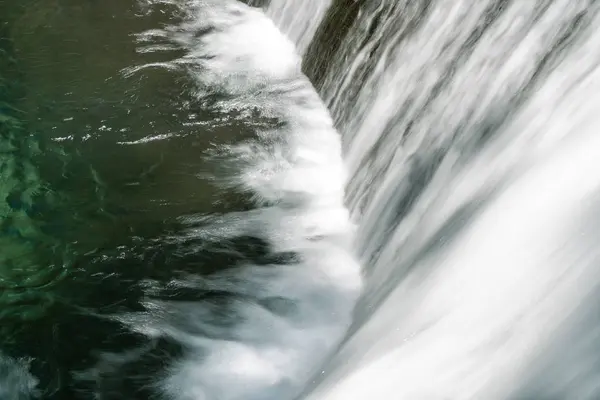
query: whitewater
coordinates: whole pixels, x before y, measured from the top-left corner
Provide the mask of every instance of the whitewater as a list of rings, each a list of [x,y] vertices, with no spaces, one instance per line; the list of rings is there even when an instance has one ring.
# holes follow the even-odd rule
[[[255,208],[249,211],[185,218],[190,227],[188,233],[172,239],[180,242],[188,239],[225,242],[236,237],[261,238],[270,245],[270,252],[294,258],[292,262],[268,265],[243,265],[205,277],[189,278],[171,285],[216,290],[236,296],[222,311],[215,304],[162,302],[150,300],[146,303],[147,313],[118,317],[125,323],[150,337],[169,336],[188,348],[183,360],[175,361],[161,387],[169,396],[180,399],[293,399],[317,368],[332,351],[350,325],[352,309],[361,289],[360,268],[351,251],[353,227],[343,200],[346,177],[341,155],[340,138],[326,109],[308,80],[300,71],[300,59],[294,47],[262,13],[234,1],[174,2],[184,14],[180,24],[140,33],[138,37],[141,52],[182,49],[185,55],[172,61],[142,65],[123,71],[131,77],[144,68],[184,69],[197,84],[197,98],[219,97],[209,102],[211,109],[226,113],[257,113],[263,118],[273,118],[279,122],[276,129],[256,131],[257,137],[240,144],[215,148],[212,156],[228,167],[226,175],[213,177],[223,186],[249,195]],[[193,227],[198,218],[201,227]]]
[[[432,1],[363,3],[327,71],[319,78],[322,92],[343,135],[345,159],[351,173],[346,200],[359,223],[357,243],[365,273],[365,290],[356,310],[354,324],[344,344],[325,369],[324,377],[306,399],[400,398],[405,399],[498,399],[597,398],[600,394],[598,359],[595,355],[600,336],[596,317],[598,289],[597,203],[600,188],[598,94],[600,52],[599,3],[559,1],[503,2]]]
[[[600,399],[600,325],[598,321],[600,239],[600,3],[593,0],[480,1],[450,0],[312,1],[282,0],[237,2],[228,0],[145,0],[144,8],[174,7],[177,22],[134,34],[138,53],[161,55],[160,61],[131,66],[121,71],[124,78],[134,80],[150,68],[184,75],[192,82],[195,99],[206,109],[228,118],[257,121],[252,134],[230,144],[215,144],[203,157],[221,166],[205,179],[245,200],[238,211],[180,216],[185,230],[159,240],[159,244],[174,245],[187,254],[207,254],[218,244],[234,254],[237,239],[268,248],[260,264],[251,259],[208,274],[192,274],[164,283],[147,280],[142,311],[105,316],[154,341],[166,338],[182,346],[181,356],[165,359],[161,373],[151,378],[151,389],[159,398],[197,400],[524,399]],[[95,383],[95,398],[114,398],[124,366],[145,351],[133,347],[129,353],[102,353],[95,369],[76,372],[81,380]],[[20,395],[35,394],[37,380],[27,369],[27,360],[12,360],[0,355],[0,368],[10,372],[0,386]],[[169,301],[164,294],[178,289],[223,294],[225,299]],[[330,30],[341,15],[345,21],[335,36]],[[143,140],[168,140],[158,135]]]

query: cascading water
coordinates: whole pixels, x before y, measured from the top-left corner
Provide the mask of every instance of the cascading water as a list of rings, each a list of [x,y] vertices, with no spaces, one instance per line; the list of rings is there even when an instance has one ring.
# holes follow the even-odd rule
[[[272,0],[268,1],[254,0],[249,0],[248,3],[257,6],[263,6],[267,15],[272,19],[280,30],[291,40],[295,43],[297,50],[300,54],[304,54],[327,11],[331,3],[331,0]]]
[[[327,367],[327,375],[308,399],[403,398],[501,399],[506,398],[596,398],[600,396],[598,358],[592,355],[600,342],[599,326],[591,316],[599,287],[596,212],[600,181],[600,138],[595,132],[600,124],[596,102],[600,73],[600,4],[594,1],[574,2],[557,0],[528,2],[506,1],[390,1],[363,3],[336,54],[319,54],[319,39],[325,48],[327,38],[318,39],[306,67],[318,83],[344,137],[345,159],[352,175],[346,196],[359,226],[357,241],[367,281],[348,340]]]
[[[259,11],[232,0],[145,0],[130,6],[119,0],[96,4],[55,6],[49,9],[29,7],[14,25],[15,57],[26,65],[24,77],[37,96],[19,98],[21,126],[49,130],[55,147],[40,146],[38,134],[16,136],[9,125],[10,165],[27,165],[30,175],[1,170],[22,193],[60,193],[65,205],[47,203],[47,209],[74,208],[73,222],[58,224],[31,201],[19,203],[9,196],[1,219],[3,232],[15,232],[14,213],[31,230],[6,239],[20,246],[49,242],[56,256],[75,248],[61,265],[62,275],[38,289],[14,285],[5,297],[19,300],[18,312],[6,301],[1,306],[18,317],[3,325],[0,350],[0,399],[20,400],[36,396],[61,400],[69,398],[218,400],[355,399],[596,399],[600,397],[599,332],[596,304],[600,291],[597,205],[600,198],[600,107],[600,5],[597,1],[435,0],[243,1],[264,10],[274,24]],[[97,50],[86,52],[84,79],[60,71],[49,74],[59,85],[44,87],[38,76],[57,62],[52,52],[27,53],[30,34],[45,25],[78,20],[61,14],[70,8],[84,14],[82,28],[98,21],[111,25],[115,52],[94,62]],[[25,324],[20,313],[31,295],[43,293],[51,310],[41,323],[38,312]],[[43,115],[36,101],[46,93],[60,97],[55,117]],[[96,30],[87,45],[72,48],[58,35],[63,57],[75,56],[100,39]],[[331,111],[333,121],[300,68],[300,61],[286,35],[305,56],[302,67]],[[46,277],[40,262],[19,258],[32,276]],[[62,156],[40,164],[38,152],[15,152],[15,146]],[[75,190],[59,177],[87,182],[84,189]],[[42,343],[51,336],[49,351],[37,351],[27,343]],[[54,177],[39,165],[51,165],[60,172]],[[72,108],[74,94],[83,98],[80,109]],[[0,130],[5,114],[0,96]],[[136,162],[143,166],[143,174],[134,173]],[[74,174],[86,169],[93,179]],[[123,22],[109,22],[124,13]],[[121,37],[116,30],[131,26]]]

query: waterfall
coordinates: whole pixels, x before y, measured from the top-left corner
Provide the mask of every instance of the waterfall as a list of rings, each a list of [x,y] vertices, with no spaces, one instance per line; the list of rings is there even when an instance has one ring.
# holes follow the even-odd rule
[[[271,0],[265,5],[262,4],[266,2],[259,0],[250,0],[248,4],[256,6],[264,6],[266,14],[275,22],[278,27],[290,40],[296,44],[297,50],[301,55],[305,52],[331,3],[331,0]]]
[[[0,100],[4,162],[1,242],[0,289],[3,317],[0,326],[0,399],[66,398],[208,400],[409,400],[600,399],[600,274],[600,0],[139,0],[89,3],[84,13],[76,1],[57,8],[54,0],[47,0],[20,17],[0,25],[15,37],[15,48],[0,49],[0,64],[24,62],[23,86],[30,90]],[[5,74],[0,89],[4,94],[17,80]],[[41,155],[55,150],[58,156],[45,160]],[[46,134],[52,146],[36,139]]]
[[[599,328],[590,321],[588,305],[594,303],[599,280],[594,267],[598,261],[597,201],[600,179],[600,149],[598,96],[600,80],[600,4],[593,1],[544,0],[527,2],[495,0],[481,1],[385,1],[360,3],[334,51],[318,33],[305,60],[305,69],[319,87],[343,136],[345,159],[351,176],[346,199],[359,226],[357,244],[367,283],[355,314],[355,322],[344,345],[325,369],[310,399],[415,398],[489,399],[522,398],[596,398],[600,395],[598,357],[589,357],[600,342]],[[331,17],[339,16],[346,1],[333,3]],[[336,21],[325,21],[320,33],[327,36]]]
[[[344,136],[346,162],[352,176],[347,195],[351,208],[361,219],[359,244],[371,270],[376,270],[379,263],[370,257],[382,257],[381,245],[389,241],[391,232],[398,236],[393,246],[405,245],[409,248],[395,249],[405,255],[414,252],[417,232],[424,229],[422,220],[439,206],[436,201],[444,200],[459,169],[469,169],[467,165],[493,137],[519,135],[504,151],[528,144],[524,152],[534,151],[536,141],[547,144],[536,131],[511,132],[507,127],[534,102],[535,95],[566,73],[575,83],[595,65],[594,54],[578,59],[587,46],[593,46],[596,8],[584,2],[575,6],[566,1],[516,3],[504,1],[480,2],[475,6],[467,2],[390,2],[367,5],[342,44],[323,85],[322,91]],[[515,164],[520,156],[515,156],[505,163]],[[584,61],[587,67],[569,68]],[[503,172],[496,170],[489,173],[499,176]],[[472,191],[481,190],[473,183]],[[538,107],[546,107],[542,99]]]

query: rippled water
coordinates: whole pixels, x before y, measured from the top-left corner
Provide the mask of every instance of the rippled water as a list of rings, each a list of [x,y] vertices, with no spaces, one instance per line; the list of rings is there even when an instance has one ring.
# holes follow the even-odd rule
[[[352,305],[360,287],[359,268],[348,250],[352,229],[343,201],[344,179],[339,138],[320,99],[300,70],[300,60],[291,44],[262,13],[233,2],[105,1],[44,0],[2,5],[2,131],[3,165],[1,181],[3,242],[0,353],[0,393],[12,400],[38,395],[45,399],[98,398],[109,399],[146,399],[152,396],[235,399],[292,398],[349,325]]]
[[[212,210],[215,190],[208,182],[195,177],[208,167],[199,155],[211,140],[201,135],[210,131],[222,132],[225,139],[243,134],[244,129],[229,121],[208,129],[201,122],[211,118],[198,103],[192,102],[184,80],[156,71],[134,79],[124,79],[119,70],[148,58],[137,53],[131,33],[155,25],[165,19],[160,12],[145,10],[132,2],[33,1],[2,3],[2,110],[0,146],[3,155],[0,184],[2,228],[0,274],[1,353],[14,359],[30,360],[30,372],[38,378],[43,398],[66,398],[72,394],[73,371],[83,370],[93,364],[90,351],[117,349],[137,338],[124,334],[118,324],[96,316],[132,309],[141,295],[139,279],[168,279],[175,268],[165,268],[163,251],[153,251],[153,263],[142,261],[142,253],[151,250],[150,238],[169,229],[173,218],[187,212]],[[168,142],[147,140],[169,134],[174,138]],[[9,379],[7,393],[15,390],[16,381]]]

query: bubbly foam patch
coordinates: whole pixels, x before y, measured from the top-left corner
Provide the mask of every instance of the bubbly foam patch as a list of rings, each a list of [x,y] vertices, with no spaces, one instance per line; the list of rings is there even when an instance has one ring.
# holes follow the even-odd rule
[[[280,122],[277,128],[257,131],[255,138],[215,149],[232,174],[217,177],[225,189],[250,195],[254,210],[225,214],[182,218],[188,230],[168,238],[190,252],[201,252],[212,243],[226,244],[242,238],[268,244],[266,261],[257,264],[242,254],[244,261],[208,275],[189,276],[170,282],[170,289],[191,289],[220,295],[197,301],[158,300],[155,295],[165,289],[150,283],[144,312],[122,315],[117,318],[132,329],[152,338],[166,338],[183,345],[185,355],[171,363],[159,386],[170,397],[178,399],[265,400],[293,399],[349,328],[353,307],[361,288],[360,269],[350,250],[353,228],[343,201],[346,178],[341,155],[340,138],[325,107],[309,82],[300,72],[300,60],[293,46],[261,12],[232,1],[172,1],[183,15],[181,23],[138,34],[141,52],[171,51],[174,47],[185,51],[185,55],[171,61],[137,66],[123,71],[127,75],[142,73],[145,68],[161,68],[186,72],[194,82],[198,101],[211,97],[211,110],[221,113],[252,111]]]
[[[0,399],[7,400],[27,400],[37,398],[37,394],[36,387],[38,383],[37,379],[30,374],[28,368],[28,362],[25,360],[16,360],[0,354]]]

